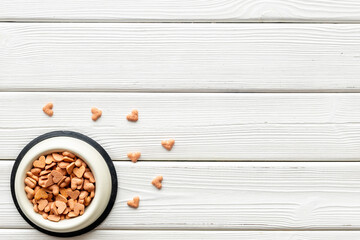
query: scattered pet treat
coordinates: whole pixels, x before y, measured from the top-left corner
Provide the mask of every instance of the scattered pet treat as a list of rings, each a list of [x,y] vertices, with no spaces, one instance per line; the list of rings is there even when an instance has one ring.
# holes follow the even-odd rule
[[[156,188],[161,189],[162,187],[162,183],[161,183],[163,179],[163,178],[162,176],[159,176],[155,177],[152,181],[152,186],[153,184]]]
[[[87,207],[91,202],[95,194],[95,179],[91,171],[87,166],[85,162],[69,151],[55,152],[51,153],[46,156],[40,156],[39,159],[33,161],[33,168],[27,172],[25,180],[25,191],[29,200],[33,205],[34,211],[42,215],[43,218],[52,221],[57,222],[61,220],[72,218],[82,215]],[[136,201],[138,206],[139,200]]]
[[[162,140],[161,143],[163,147],[169,151],[171,150],[175,143],[175,140],[174,139],[170,139],[168,140]]]
[[[132,199],[134,200],[129,200],[127,203],[128,206],[134,208],[138,208],[140,199],[139,196],[137,196]]]
[[[47,103],[43,108],[44,113],[51,117],[52,115],[53,117],[53,112],[52,107],[53,109],[53,103],[49,102],[51,103]]]
[[[138,121],[138,110],[134,109],[131,113],[126,116],[128,117],[126,117],[128,121],[132,121],[134,122]]]
[[[98,120],[101,116],[102,115],[102,111],[98,109],[95,107],[94,106],[91,110],[92,115],[93,113],[92,118],[93,122],[94,121]]]
[[[139,158],[141,157],[141,153],[139,152],[129,152],[127,155],[130,160],[134,163],[136,163]]]

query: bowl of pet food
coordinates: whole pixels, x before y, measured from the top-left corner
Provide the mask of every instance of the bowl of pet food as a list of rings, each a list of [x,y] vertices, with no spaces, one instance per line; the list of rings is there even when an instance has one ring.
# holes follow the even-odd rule
[[[117,192],[117,178],[114,166],[108,154],[97,142],[86,136],[79,133],[68,131],[56,131],[39,136],[29,143],[20,153],[15,162],[11,176],[11,191],[14,203],[22,217],[33,227],[47,234],[62,237],[68,237],[82,234],[91,230],[100,224],[110,212],[114,204]]]

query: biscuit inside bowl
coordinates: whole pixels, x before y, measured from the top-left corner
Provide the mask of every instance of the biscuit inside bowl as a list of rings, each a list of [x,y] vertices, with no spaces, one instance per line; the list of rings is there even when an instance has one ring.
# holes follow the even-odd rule
[[[14,202],[19,212],[28,223],[39,230],[48,234],[58,236],[75,236],[86,232],[92,229],[101,223],[109,213],[115,201],[117,190],[117,179],[114,166],[110,158],[106,152],[101,146],[91,139],[81,134],[67,131],[59,131],[45,134],[35,139],[26,146],[19,155],[14,165],[11,177],[11,189]],[[26,176],[26,172],[31,168],[33,161],[43,154],[48,154],[52,152],[59,152],[67,150],[84,159],[86,159],[86,163],[91,170],[96,180],[96,193],[91,203],[86,209],[83,215],[75,218],[68,219],[58,222],[52,222],[43,218],[40,214],[34,212],[32,203],[31,205],[24,190],[24,180]]]

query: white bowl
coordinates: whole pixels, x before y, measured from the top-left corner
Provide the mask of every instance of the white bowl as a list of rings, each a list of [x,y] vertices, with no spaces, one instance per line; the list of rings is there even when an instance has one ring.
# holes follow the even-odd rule
[[[110,158],[104,149],[93,140],[79,133],[67,131],[58,131],[45,134],[33,140],[22,150],[17,159],[13,168],[11,176],[11,190],[14,202],[19,212],[28,223],[39,230],[48,234],[62,237],[75,236],[91,230],[101,223],[109,213],[115,201],[117,190],[117,179],[114,166]],[[24,181],[27,172],[31,168],[33,161],[43,155],[57,151],[61,152],[65,150],[70,151],[84,160],[91,170],[95,178],[96,182],[95,196],[90,204],[85,210],[84,214],[78,217],[54,222],[45,219],[39,214],[34,212],[33,206],[29,201],[24,190],[25,186]]]

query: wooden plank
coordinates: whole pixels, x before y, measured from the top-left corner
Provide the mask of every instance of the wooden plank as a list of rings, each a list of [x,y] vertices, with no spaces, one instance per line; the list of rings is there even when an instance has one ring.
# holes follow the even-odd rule
[[[113,0],[98,1],[94,0],[76,0],[78,1],[64,0],[60,2],[53,0],[49,0],[45,1],[37,0],[2,0],[0,3],[0,20],[7,21],[62,21],[66,20],[77,21],[112,21],[121,22],[138,21],[157,22],[180,21],[201,22],[205,21],[209,22],[307,22],[311,21],[322,22],[351,22],[360,20],[360,3],[355,0],[344,0],[340,1],[332,0],[270,0],[266,1],[258,0],[254,0],[250,1],[242,0],[233,1],[229,0],[222,1],[218,0],[200,0],[196,1],[186,0],[181,1],[171,0],[166,1],[158,0],[154,0],[150,2],[145,0],[136,1],[126,0],[119,1]]]
[[[135,164],[128,162],[115,162],[119,184],[118,194],[114,208],[108,217],[98,229],[112,229],[116,230],[125,229],[174,229],[214,230],[218,229],[239,230],[343,230],[360,230],[360,163],[287,162],[260,163],[252,162],[241,163],[237,162],[226,163],[222,162],[139,162]],[[5,228],[29,228],[17,212],[11,200],[9,185],[10,171],[13,161],[0,161],[0,227]],[[160,191],[151,185],[151,179],[160,174],[164,177],[163,187]],[[125,202],[136,195],[140,196],[140,207],[135,210],[128,207]]]
[[[342,92],[360,92],[359,74],[360,38],[360,25],[347,24],[202,24],[91,23],[1,23],[0,27],[0,91],[144,91],[167,92]]]
[[[159,240],[163,239],[166,240],[171,239],[186,240],[190,239],[199,240],[207,239],[212,240],[220,239],[237,240],[260,240],[258,239],[267,240],[324,240],[322,239],[333,240],[343,239],[350,240],[358,240],[360,236],[360,232],[356,231],[152,231],[146,230],[142,231],[136,230],[95,230],[87,234],[73,238],[71,239],[80,240],[82,239],[87,240],[113,239],[122,240]],[[4,239],[21,240],[26,239],[30,236],[39,240],[55,240],[59,238],[49,236],[33,229],[7,229],[0,229],[0,238]]]
[[[302,93],[292,94],[277,93],[273,94],[261,93],[256,94],[236,93],[83,93],[4,93],[0,94],[1,117],[0,122],[0,159],[14,159],[28,142],[41,134],[56,130],[71,130],[84,133],[100,143],[108,152],[113,160],[128,160],[126,154],[131,151],[140,151],[142,155],[141,160],[165,160],[246,161],[250,160],[263,161],[358,161],[360,157],[360,94],[352,93],[306,94]],[[90,110],[93,105],[103,110],[103,116],[96,122],[92,122]],[[161,140],[173,138],[177,141],[171,152],[166,151],[160,144]],[[54,116],[50,118],[42,112],[42,106],[51,101],[54,103]],[[126,121],[126,116],[134,108],[139,110],[139,121],[135,123]]]

